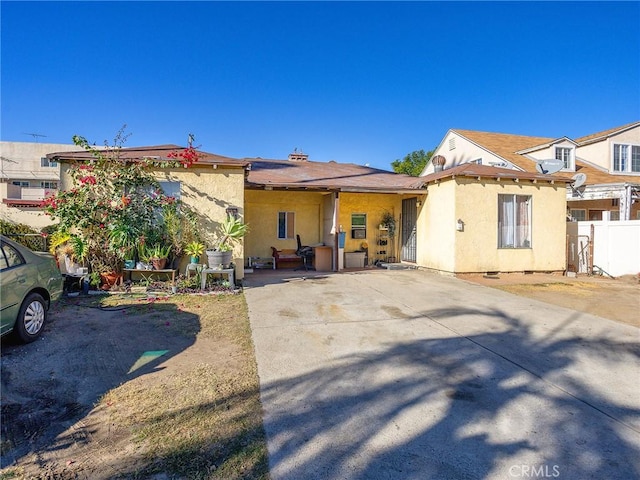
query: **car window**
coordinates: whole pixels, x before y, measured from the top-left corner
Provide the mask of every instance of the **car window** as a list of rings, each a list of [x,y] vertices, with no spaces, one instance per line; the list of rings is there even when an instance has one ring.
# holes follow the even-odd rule
[[[25,263],[24,260],[20,254],[15,248],[8,244],[1,244],[2,254],[0,257],[0,269],[4,270],[4,269],[16,266]]]

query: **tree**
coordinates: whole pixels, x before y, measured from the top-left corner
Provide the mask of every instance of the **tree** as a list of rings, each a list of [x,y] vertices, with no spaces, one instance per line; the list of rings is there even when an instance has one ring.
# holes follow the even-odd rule
[[[408,154],[401,160],[397,159],[391,163],[394,172],[418,177],[431,158],[434,152],[433,150],[426,152],[423,150],[419,150]]]
[[[121,270],[123,259],[133,259],[136,250],[142,246],[161,244],[173,246],[176,255],[182,254],[182,250],[176,247],[175,231],[184,228],[183,216],[188,221],[189,209],[177,199],[164,193],[156,179],[154,172],[162,168],[189,168],[198,160],[199,154],[192,145],[182,151],[169,152],[166,159],[148,158],[125,159],[120,155],[125,138],[124,127],[117,134],[113,148],[105,144],[105,149],[93,147],[83,136],[73,136],[73,142],[91,154],[90,158],[80,161],[70,162],[68,169],[72,184],[70,189],[60,191],[44,200],[41,205],[47,215],[58,221],[57,230],[68,235],[78,245],[82,245],[83,259],[95,274]]]

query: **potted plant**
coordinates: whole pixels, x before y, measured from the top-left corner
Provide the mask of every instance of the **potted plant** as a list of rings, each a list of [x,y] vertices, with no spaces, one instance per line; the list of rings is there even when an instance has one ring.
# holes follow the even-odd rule
[[[190,255],[190,262],[194,264],[199,263],[199,257],[204,253],[205,247],[203,243],[196,241],[192,241],[186,245],[184,250],[186,254]]]
[[[146,248],[146,256],[149,260],[153,266],[154,270],[161,270],[165,268],[167,261],[171,248],[170,246],[163,246],[159,244],[155,244],[150,246]]]
[[[216,240],[212,248],[206,250],[209,266],[211,268],[229,268],[232,258],[234,244],[245,236],[248,231],[248,225],[243,223],[241,218],[236,216],[228,215],[225,221],[221,223],[216,234]]]

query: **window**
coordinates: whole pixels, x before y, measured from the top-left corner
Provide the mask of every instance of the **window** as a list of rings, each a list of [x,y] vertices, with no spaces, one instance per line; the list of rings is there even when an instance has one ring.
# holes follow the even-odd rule
[[[40,188],[49,189],[56,189],[58,188],[57,183],[58,182],[46,181],[41,181],[40,184]]]
[[[3,270],[7,268],[16,266],[25,263],[22,257],[18,251],[12,246],[8,244],[2,243],[2,251],[0,254],[0,268]]]
[[[28,187],[30,186],[30,182],[28,181],[12,181],[12,184],[17,186],[24,187]]]
[[[295,212],[278,212],[278,239],[293,239],[295,230]]]
[[[54,161],[53,162],[48,159],[45,157],[41,157],[41,167],[52,167],[54,168],[58,166],[58,163]]]
[[[626,171],[627,167],[628,145],[614,144],[613,161],[613,170],[617,172],[622,172]]]
[[[631,172],[640,173],[640,145],[613,144],[613,172]]]
[[[532,201],[531,196],[523,195],[505,195],[499,194],[498,199],[498,248],[531,248],[531,205]]]
[[[352,238],[357,239],[365,239],[366,235],[367,215],[363,213],[355,213],[351,215]]]
[[[612,221],[619,221],[620,219],[620,211],[618,210],[612,210],[608,213],[610,213],[610,215],[609,219]]]
[[[563,169],[572,170],[574,169],[573,165],[572,156],[572,148],[564,147],[556,147],[555,152],[555,159],[563,161]]]
[[[482,165],[483,164],[482,159],[483,158],[477,158],[479,159],[472,160],[467,163]]]
[[[181,197],[181,182],[165,181],[159,181],[160,186],[165,195],[172,197],[179,201]]]
[[[632,146],[631,167],[631,171],[634,172],[640,172],[640,146]]]
[[[570,211],[570,215],[573,221],[586,221],[586,210],[584,209],[571,209]]]

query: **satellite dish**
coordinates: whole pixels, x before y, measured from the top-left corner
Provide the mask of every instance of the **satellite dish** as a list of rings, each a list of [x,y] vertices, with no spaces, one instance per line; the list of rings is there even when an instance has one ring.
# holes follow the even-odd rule
[[[583,173],[578,173],[572,177],[573,181],[574,182],[570,185],[575,189],[576,189],[584,185],[586,181],[587,177],[587,175]]]
[[[546,174],[552,174],[557,172],[564,168],[564,164],[563,160],[555,159],[546,159],[542,160],[538,160],[536,163],[536,168],[539,173]]]

